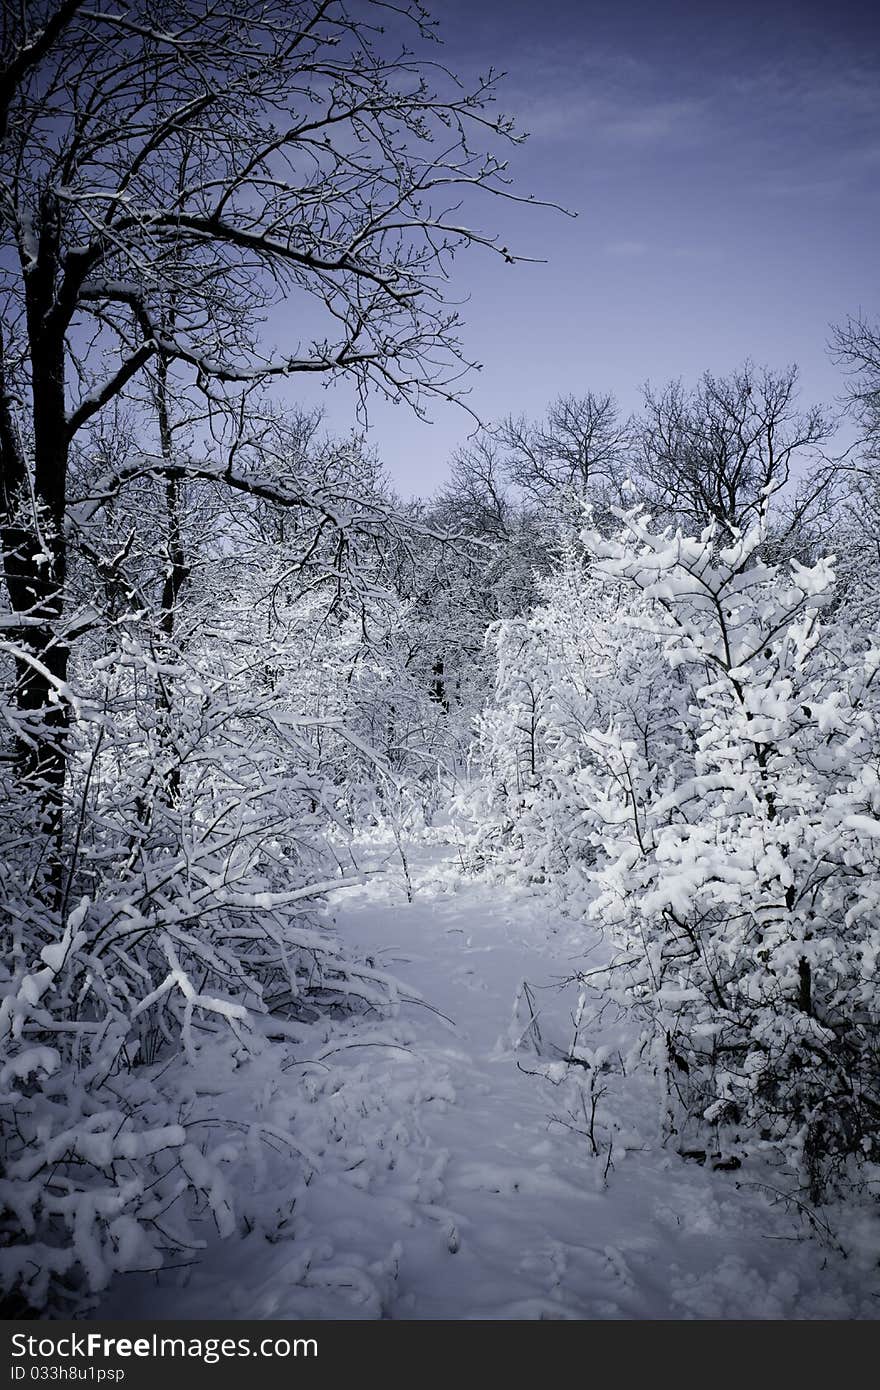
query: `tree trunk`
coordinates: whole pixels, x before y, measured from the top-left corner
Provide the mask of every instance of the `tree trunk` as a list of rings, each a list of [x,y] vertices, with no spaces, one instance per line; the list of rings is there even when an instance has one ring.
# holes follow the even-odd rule
[[[444,661],[442,657],[437,657],[432,668],[432,677],[429,692],[432,699],[448,711],[448,703],[446,689]]]
[[[63,613],[66,570],[65,512],[69,442],[65,403],[64,319],[56,297],[59,278],[59,225],[56,199],[48,193],[41,198],[37,257],[25,267],[26,317],[30,351],[34,430],[32,483],[22,442],[14,430],[8,384],[3,381],[2,476],[4,571],[12,612],[35,620],[22,631],[15,696],[22,719],[17,764],[22,783],[37,791],[52,835],[59,838],[65,777],[65,743],[70,714],[64,694],[70,649],[57,633]]]
[[[173,464],[173,439],[168,399],[167,363],[160,358],[157,366],[156,401],[162,458],[169,470],[165,478],[165,499],[167,527],[167,556],[161,596],[160,626],[170,656],[174,636],[178,601],[189,572],[182,536],[180,483],[170,470]],[[157,688],[157,708],[159,713],[161,736],[171,759],[163,780],[170,805],[175,805],[179,802],[181,773],[172,738],[173,711],[170,693],[164,681],[160,679]]]

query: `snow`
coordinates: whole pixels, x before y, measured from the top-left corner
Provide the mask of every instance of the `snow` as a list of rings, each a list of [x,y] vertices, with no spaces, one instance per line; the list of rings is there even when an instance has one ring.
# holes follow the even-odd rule
[[[217,1087],[212,1163],[203,1176],[215,1212],[201,1224],[206,1245],[183,1270],[117,1276],[93,1315],[102,1318],[250,1318],[534,1319],[873,1318],[880,1305],[877,1220],[852,1217],[845,1260],[834,1241],[812,1232],[802,1210],[775,1198],[767,1170],[722,1171],[679,1156],[657,1140],[658,1097],[644,1075],[624,1078],[603,1070],[622,1044],[621,1024],[601,1019],[592,1047],[578,1049],[583,1066],[565,1066],[578,1004],[577,986],[562,985],[589,952],[603,953],[596,927],[562,918],[543,893],[462,875],[454,825],[405,846],[412,902],[389,844],[362,844],[356,852],[361,868],[392,867],[335,895],[342,940],[401,982],[404,1001],[392,1016],[362,1019],[295,1046],[280,1077],[259,1054]],[[595,1112],[599,1156],[593,1156],[573,1108],[574,1088],[591,1070],[606,1079]],[[231,1191],[217,1190],[217,1159],[236,1152],[232,1114],[240,1128],[258,1117],[263,1138],[249,1138],[226,1171]],[[199,1181],[200,1150],[190,1142],[185,1165]],[[206,1046],[193,1073],[204,1104]],[[306,1170],[293,1167],[293,1143]]]

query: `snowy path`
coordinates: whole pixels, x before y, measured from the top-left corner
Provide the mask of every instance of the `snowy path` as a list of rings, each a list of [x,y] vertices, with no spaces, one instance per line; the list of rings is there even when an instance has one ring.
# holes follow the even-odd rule
[[[341,934],[431,1005],[404,1004],[392,1024],[371,1024],[337,1053],[332,1093],[318,1096],[323,1123],[332,1105],[333,1140],[316,1175],[297,1189],[292,1231],[269,1244],[261,1234],[212,1244],[207,1257],[182,1274],[120,1279],[101,1311],[108,1316],[484,1318],[713,1318],[877,1316],[877,1284],[860,1265],[807,1238],[796,1215],[735,1184],[739,1175],[707,1171],[656,1146],[645,1094],[631,1093],[643,1110],[615,1133],[614,1166],[603,1183],[607,1143],[598,1159],[588,1156],[585,1138],[550,1120],[565,1090],[527,1072],[535,1054],[511,1046],[512,1005],[523,978],[537,988],[545,1044],[570,1038],[571,993],[545,988],[571,972],[577,946],[572,923],[549,919],[543,901],[461,878],[454,868],[454,849],[412,849],[413,901],[407,903],[398,873],[338,895]]]

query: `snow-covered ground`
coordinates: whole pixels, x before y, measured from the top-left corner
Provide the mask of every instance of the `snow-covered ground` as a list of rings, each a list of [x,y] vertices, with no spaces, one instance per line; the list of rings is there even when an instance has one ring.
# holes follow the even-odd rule
[[[715,1170],[667,1151],[657,1140],[656,1103],[647,1080],[613,1077],[596,1107],[593,1156],[580,1103],[583,1078],[546,1065],[571,1043],[575,991],[556,986],[581,963],[593,929],[559,917],[546,898],[461,875],[455,845],[434,842],[406,847],[413,892],[408,902],[399,858],[380,846],[362,847],[361,860],[388,863],[389,871],[337,895],[341,935],[412,991],[392,1020],[362,1020],[315,1041],[280,1078],[262,1073],[260,1059],[237,1069],[235,1086],[216,1100],[217,1143],[229,1118],[258,1114],[266,1127],[257,1152],[230,1163],[229,1181],[249,1232],[210,1240],[183,1269],[119,1278],[96,1313],[103,1317],[491,1319],[873,1318],[880,1312],[877,1228],[864,1215],[844,1233],[849,1258],[809,1229],[804,1215],[753,1184],[766,1173]],[[286,1159],[284,1135],[292,1136],[304,1158]],[[520,986],[528,980],[540,1041]]]

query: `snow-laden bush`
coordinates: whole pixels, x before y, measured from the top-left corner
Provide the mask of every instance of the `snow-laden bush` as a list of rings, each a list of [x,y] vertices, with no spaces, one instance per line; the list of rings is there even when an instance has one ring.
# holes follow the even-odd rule
[[[630,1006],[644,1020],[644,1048],[665,1085],[664,1127],[685,1146],[687,1130],[720,1126],[725,1144],[766,1147],[796,1169],[817,1199],[828,1181],[880,1160],[880,1005],[875,964],[880,950],[880,647],[847,624],[839,611],[827,627],[820,619],[834,592],[830,562],[782,567],[762,564],[760,527],[724,546],[711,529],[694,539],[653,530],[634,512],[617,541],[588,532],[589,574],[577,603],[552,603],[521,626],[516,683],[506,684],[484,727],[499,729],[491,745],[493,774],[505,743],[504,730],[516,729],[528,752],[533,725],[531,707],[516,692],[540,689],[540,763],[518,789],[518,803],[507,796],[508,836],[519,836],[526,864],[550,823],[562,844],[596,862],[588,872],[597,894],[588,911],[615,945],[611,965],[591,974],[589,983]],[[628,703],[613,679],[611,696],[590,703],[595,689],[627,668],[616,655],[608,665],[608,636],[620,652],[639,653],[632,664]],[[597,586],[618,605],[614,625],[591,619]],[[591,623],[602,634],[602,660],[594,677],[580,653],[587,650]],[[577,632],[565,648],[539,640],[541,630]],[[508,732],[508,767],[523,766]],[[647,733],[660,710],[660,740]],[[501,655],[512,650],[510,633],[502,633]]]
[[[696,538],[655,534],[636,516],[618,542],[589,536],[597,577],[633,585],[651,604],[670,670],[686,674],[694,695],[688,712],[694,755],[664,768],[650,765],[639,745],[614,728],[588,740],[600,771],[595,777],[596,839],[604,852],[593,915],[614,933],[621,949],[610,974],[646,1012],[667,1086],[670,1127],[680,1129],[683,1115],[742,1128],[783,1152],[805,1177],[817,1198],[829,1173],[852,1159],[880,1159],[880,1061],[875,963],[880,943],[878,896],[880,707],[876,694],[880,647],[854,638],[841,623],[824,629],[820,616],[834,589],[831,565],[767,567],[758,558],[762,537],[759,527],[721,549],[711,530]]]
[[[438,675],[428,622],[415,603],[388,596],[367,617],[350,615],[329,625],[314,603],[303,603],[284,617],[291,630],[291,643],[275,690],[313,722],[303,725],[311,751],[311,764],[335,790],[338,807],[351,827],[406,804],[417,818],[432,807],[445,780],[453,776],[465,758],[470,736],[470,693],[464,678],[456,674],[450,661]]]
[[[78,718],[69,738],[69,811],[60,863],[46,872],[39,861],[53,850],[45,834],[25,832],[31,803],[19,784],[9,784],[0,833],[6,849],[0,903],[3,967],[0,976],[0,1135],[5,1163],[0,1192],[0,1280],[12,1311],[68,1312],[83,1308],[117,1271],[157,1267],[166,1255],[198,1244],[190,1217],[209,1211],[222,1235],[235,1229],[236,1217],[221,1167],[188,1128],[181,1069],[212,1049],[237,1068],[317,1018],[387,1004],[390,991],[382,975],[345,957],[322,905],[327,890],[344,881],[320,834],[332,812],[332,789],[310,767],[307,733],[281,699],[252,690],[253,656],[243,668],[225,654],[163,662],[130,624],[115,649],[97,653],[76,700]]]
[[[620,584],[605,583],[591,576],[581,550],[570,550],[558,572],[540,583],[542,603],[528,615],[500,621],[489,632],[487,641],[495,661],[494,691],[477,724],[481,776],[470,790],[470,811],[478,825],[470,853],[477,863],[501,862],[507,871],[560,886],[569,898],[585,885],[594,860],[591,767],[595,759],[586,735],[613,722],[642,745],[653,762],[667,763],[673,749],[680,753],[685,722],[682,684],[671,677],[644,603]]]

